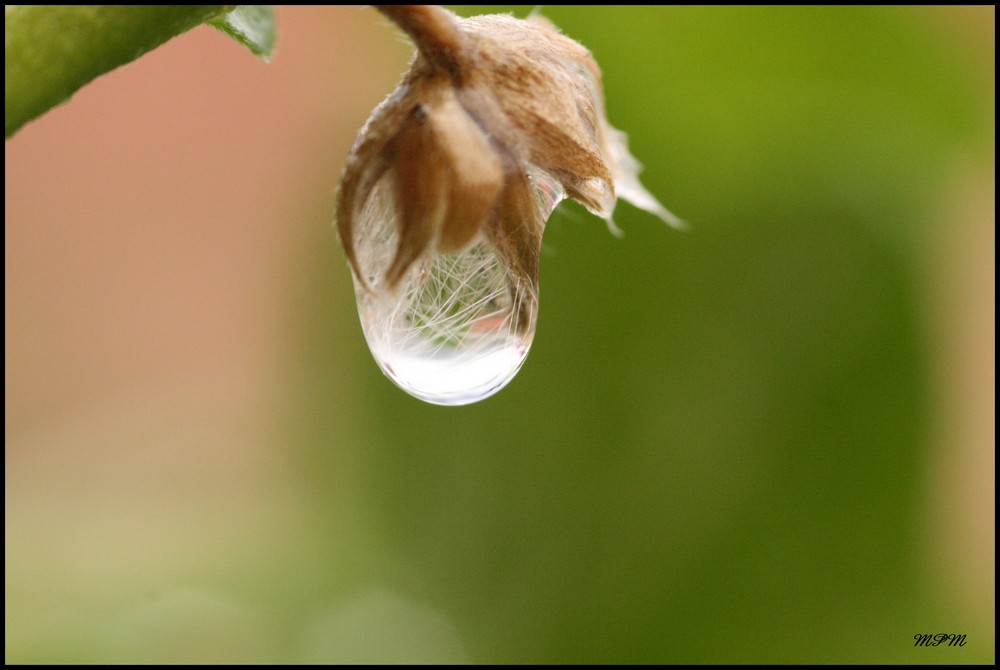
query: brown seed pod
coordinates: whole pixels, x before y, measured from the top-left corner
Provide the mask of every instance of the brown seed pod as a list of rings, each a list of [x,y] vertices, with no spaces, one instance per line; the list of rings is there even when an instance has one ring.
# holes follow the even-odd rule
[[[536,290],[539,250],[547,209],[537,205],[542,195],[529,175],[543,173],[560,185],[565,194],[610,223],[618,194],[674,224],[679,224],[638,181],[639,165],[629,153],[623,135],[606,121],[600,71],[589,50],[559,33],[549,21],[537,17],[521,20],[501,14],[462,19],[438,6],[385,6],[378,8],[408,34],[419,49],[400,85],[373,113],[357,137],[346,165],[338,194],[337,223],[345,253],[361,286],[369,286],[356,254],[357,221],[377,190],[388,187],[398,230],[395,255],[379,272],[391,291],[426,252],[457,253],[485,235],[505,261],[512,280]]]

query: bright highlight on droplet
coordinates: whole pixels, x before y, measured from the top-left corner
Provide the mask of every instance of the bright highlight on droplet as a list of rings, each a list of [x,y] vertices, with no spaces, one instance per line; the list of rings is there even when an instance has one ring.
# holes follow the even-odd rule
[[[514,377],[526,358],[533,335],[532,331],[525,336],[511,336],[505,333],[497,333],[485,342],[464,347],[432,346],[423,351],[411,354],[404,347],[396,348],[394,342],[388,340],[382,348],[377,340],[369,339],[373,354],[383,371],[392,381],[412,395],[430,403],[444,405],[460,405],[472,403],[490,396],[500,390]]]
[[[379,367],[397,386],[421,400],[438,405],[465,405],[489,397],[509,383],[525,361],[535,333],[538,305],[536,288],[509,267],[485,233],[460,253],[428,252],[411,267],[394,290],[385,284],[384,273],[397,249],[398,233],[388,188],[380,185],[374,190],[358,222],[356,245],[358,264],[368,286],[354,278],[359,314],[366,340]],[[546,217],[564,196],[559,184],[543,176],[533,175],[537,204]]]

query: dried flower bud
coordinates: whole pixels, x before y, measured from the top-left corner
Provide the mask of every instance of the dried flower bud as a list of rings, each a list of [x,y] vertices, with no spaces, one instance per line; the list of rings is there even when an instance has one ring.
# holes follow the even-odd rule
[[[372,114],[352,147],[338,194],[337,219],[342,244],[353,271],[363,328],[376,360],[391,379],[414,395],[439,404],[465,404],[496,392],[511,379],[525,358],[533,335],[537,309],[539,249],[546,219],[561,199],[570,197],[610,223],[617,194],[672,223],[678,223],[638,181],[639,165],[628,152],[624,134],[609,126],[605,116],[599,68],[587,49],[561,34],[545,19],[493,15],[462,19],[438,6],[387,6],[379,9],[406,31],[419,49],[400,85]]]

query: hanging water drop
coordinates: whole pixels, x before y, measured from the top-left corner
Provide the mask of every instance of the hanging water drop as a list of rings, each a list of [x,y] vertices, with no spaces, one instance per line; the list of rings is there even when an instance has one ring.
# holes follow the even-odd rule
[[[396,253],[399,235],[393,207],[384,186],[375,188],[357,223],[356,251],[359,270],[366,281],[354,278],[359,315],[366,340],[379,367],[396,385],[419,399],[438,405],[467,405],[495,394],[514,377],[527,357],[535,332],[538,308],[537,286],[524,275],[525,268],[512,268],[500,238],[483,232],[467,249],[456,253],[429,252],[410,267],[396,286],[390,288],[384,274]],[[530,204],[545,220],[564,195],[558,183],[537,172],[530,177],[535,196]],[[537,278],[537,255],[533,256],[528,273]]]

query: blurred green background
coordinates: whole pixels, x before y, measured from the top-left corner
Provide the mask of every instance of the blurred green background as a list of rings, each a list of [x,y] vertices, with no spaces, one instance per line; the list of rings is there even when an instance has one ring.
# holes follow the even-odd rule
[[[609,121],[628,133],[647,187],[691,227],[682,233],[623,203],[616,213],[622,240],[573,202],[561,205],[548,224],[543,245],[539,326],[532,352],[517,378],[497,396],[466,408],[428,406],[392,386],[371,360],[354,309],[350,276],[330,222],[336,181],[354,134],[404,70],[411,49],[371,9],[281,7],[275,63],[261,65],[209,29],[198,29],[97,82],[8,142],[5,154],[5,550],[6,658],[7,662],[763,662],[992,663],[995,656],[994,481],[994,8],[758,8],[550,7],[543,13],[592,51],[603,69]],[[965,633],[965,647],[914,648],[914,634]]]

